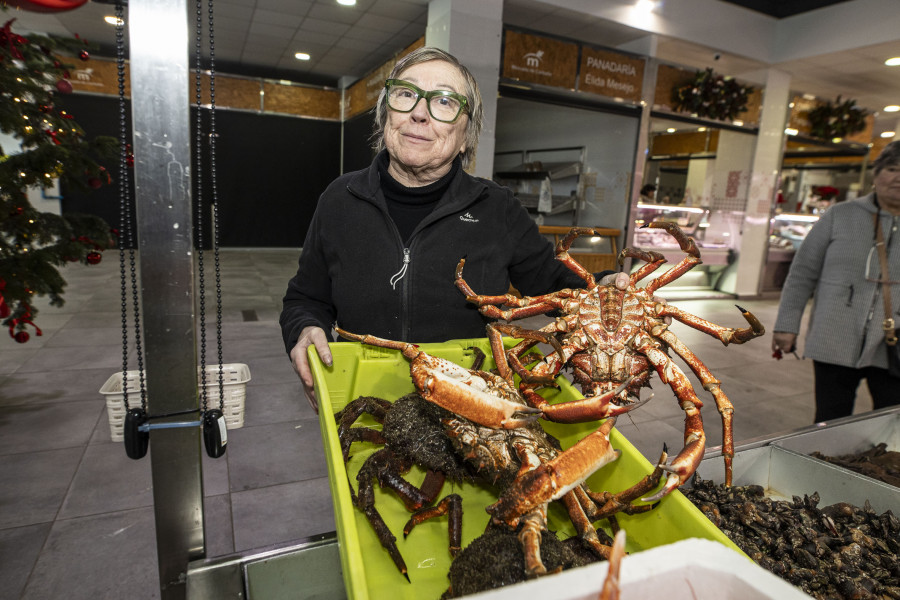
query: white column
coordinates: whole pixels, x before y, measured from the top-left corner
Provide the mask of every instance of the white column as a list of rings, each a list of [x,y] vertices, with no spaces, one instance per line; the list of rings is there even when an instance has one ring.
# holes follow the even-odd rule
[[[775,200],[776,188],[783,161],[784,141],[784,130],[788,119],[790,96],[790,75],[771,68],[767,73],[759,130],[751,170],[749,191],[740,244],[734,291],[739,297],[756,296],[760,293],[760,286],[765,267],[768,247],[769,221]]]
[[[476,176],[491,178],[493,174],[497,96],[500,66],[502,34],[502,0],[432,0],[429,4],[428,21],[425,43],[451,53],[472,72],[480,88],[484,110],[484,120],[475,159],[474,167],[469,170]]]

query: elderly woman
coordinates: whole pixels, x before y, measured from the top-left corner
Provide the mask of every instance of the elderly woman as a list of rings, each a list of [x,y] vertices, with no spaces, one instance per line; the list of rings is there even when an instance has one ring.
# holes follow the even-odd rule
[[[322,193],[303,246],[296,275],[288,284],[280,320],[287,352],[307,391],[311,405],[317,409],[306,349],[313,344],[325,365],[333,360],[327,343],[335,322],[348,331],[413,342],[438,342],[456,338],[484,337],[486,320],[453,284],[458,260],[467,256],[466,278],[473,288],[484,294],[505,294],[511,283],[524,294],[535,295],[567,287],[583,287],[583,281],[554,259],[553,249],[511,191],[492,182],[469,175],[464,171],[474,156],[482,123],[482,101],[475,78],[455,57],[439,49],[424,46],[398,61],[377,100],[374,139],[377,156],[367,169],[342,175]]]
[[[815,421],[820,422],[852,414],[857,386],[865,378],[876,409],[900,403],[900,380],[889,375],[887,348],[882,324],[884,320],[883,289],[891,285],[891,314],[895,320],[900,320],[900,172],[900,141],[889,144],[873,163],[874,177],[872,193],[857,199],[836,204],[825,212],[806,237],[794,258],[782,294],[772,342],[773,351],[794,351],[803,312],[809,299],[815,299],[803,355],[814,360],[816,408]],[[887,281],[881,276],[876,227],[880,228],[885,243],[888,266]]]

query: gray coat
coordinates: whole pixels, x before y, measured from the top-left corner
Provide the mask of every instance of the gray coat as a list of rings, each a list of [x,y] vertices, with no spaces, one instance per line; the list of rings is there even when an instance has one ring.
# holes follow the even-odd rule
[[[881,286],[868,279],[880,277],[878,254],[874,247],[873,215],[876,210],[873,194],[837,204],[827,210],[813,227],[795,255],[782,292],[775,331],[798,333],[803,312],[810,297],[814,298],[808,333],[803,356],[827,363],[858,368],[869,366],[887,368],[887,357],[882,324],[884,314]],[[881,210],[880,222],[887,246],[891,281],[900,281],[900,219]],[[900,285],[892,285],[891,290],[894,320],[900,324]]]

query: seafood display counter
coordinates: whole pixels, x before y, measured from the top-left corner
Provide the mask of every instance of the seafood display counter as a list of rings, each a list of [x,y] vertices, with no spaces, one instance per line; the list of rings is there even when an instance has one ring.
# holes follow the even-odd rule
[[[403,578],[380,543],[363,513],[355,508],[351,497],[349,481],[356,487],[356,475],[362,462],[380,446],[369,443],[354,443],[346,470],[333,414],[359,396],[376,396],[392,401],[413,391],[408,360],[397,351],[351,343],[336,343],[331,345],[334,358],[333,367],[325,367],[313,351],[310,356],[320,408],[320,423],[332,490],[341,563],[347,596],[352,599],[437,599],[447,588],[451,559],[447,545],[447,520],[438,519],[419,525],[405,540],[398,535],[397,544],[408,566],[410,583]],[[626,550],[631,553],[691,538],[702,538],[714,541],[738,552],[737,547],[677,490],[664,499],[654,510],[636,515],[617,514],[619,524],[628,534]],[[621,454],[617,460],[596,472],[586,483],[595,491],[621,491],[633,485],[652,470],[652,464],[614,429],[609,441]],[[484,485],[452,483],[448,480],[441,495],[456,492],[463,498],[462,543],[463,548],[484,532],[489,517],[484,508],[496,501],[496,491]],[[473,345],[491,356],[487,339],[451,340],[442,344],[422,344],[417,347],[428,354],[464,365],[473,363]],[[376,485],[374,502],[390,530],[396,534],[401,532],[410,515],[394,494],[382,492]],[[546,422],[544,427],[567,448],[596,429],[598,422],[568,425]],[[554,502],[548,512],[548,526],[563,539],[576,534],[564,510]],[[560,389],[543,392],[551,402],[582,397],[561,377]],[[424,477],[424,471],[414,467],[405,477],[417,486]],[[376,423],[365,414],[361,423],[371,425]],[[488,361],[483,368],[490,369],[494,365]]]
[[[866,451],[879,444],[884,444],[887,451],[900,452],[900,408],[888,408],[806,427],[766,438],[759,438],[735,447],[733,485],[761,485],[770,497],[784,499],[799,495],[819,493],[821,506],[842,502],[863,506],[867,500],[875,511],[882,512],[889,510],[900,516],[900,490],[896,487],[813,456],[815,452],[829,456],[842,456]],[[697,471],[701,478],[721,482],[724,478],[720,449],[706,453]]]
[[[732,488],[722,486],[723,474],[718,453],[707,453],[684,493],[754,561],[814,597],[844,600],[863,598],[900,598],[900,477],[900,408],[891,408],[819,424],[764,439],[753,440],[735,449]]]

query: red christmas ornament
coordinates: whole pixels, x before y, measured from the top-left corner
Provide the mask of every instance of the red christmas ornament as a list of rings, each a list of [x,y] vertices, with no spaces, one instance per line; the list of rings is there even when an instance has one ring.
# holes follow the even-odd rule
[[[16,342],[21,343],[26,343],[30,338],[29,334],[25,331],[18,331],[13,336]]]
[[[1,294],[0,297],[0,319],[4,319],[11,314],[11,310],[7,304],[6,304],[5,300]]]
[[[63,12],[77,8],[85,4],[88,0],[4,0],[6,5],[18,8],[32,12],[49,13]]]
[[[103,186],[102,185],[102,181],[98,178],[96,177],[92,177],[88,179],[88,185],[93,189],[98,189]]]
[[[64,94],[68,94],[72,93],[73,89],[71,82],[66,79],[60,79],[56,84],[56,88],[60,93]]]
[[[90,58],[88,51],[84,50],[79,51],[79,56],[80,60],[84,61],[88,61]]]
[[[90,251],[86,256],[86,262],[91,265],[95,265],[100,263],[102,259],[101,253],[94,251]]]

